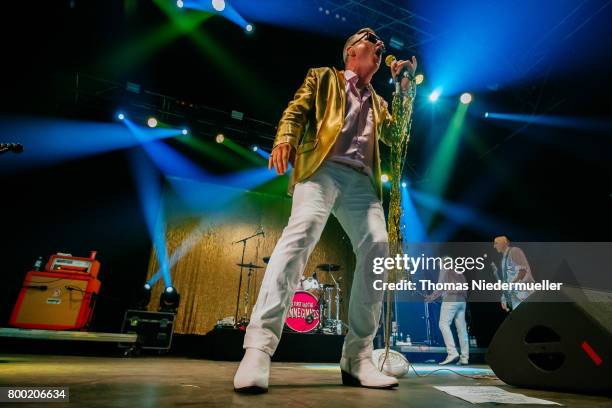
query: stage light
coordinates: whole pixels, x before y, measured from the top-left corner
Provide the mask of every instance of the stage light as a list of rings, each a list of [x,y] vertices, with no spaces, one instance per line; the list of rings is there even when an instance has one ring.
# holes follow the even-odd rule
[[[134,307],[140,310],[146,310],[151,298],[151,286],[149,283],[145,283],[140,289],[136,297]]]
[[[389,43],[389,46],[398,50],[403,50],[404,46],[404,42],[400,39],[396,37],[392,36]]]
[[[258,146],[255,145],[251,147],[251,148],[253,152],[257,152],[258,150]]]
[[[212,6],[215,10],[220,12],[224,10],[225,8],[225,1],[223,0],[212,0]]]
[[[180,295],[174,287],[168,286],[162,293],[160,297],[160,302],[159,311],[162,312],[176,313],[178,309],[180,301]]]
[[[158,124],[158,122],[156,118],[154,117],[149,117],[147,121],[147,125],[151,128],[155,128]]]
[[[404,180],[401,184],[402,187],[405,188],[407,187],[407,184]]]
[[[183,135],[188,135],[189,131],[187,128],[183,128],[181,132]]]
[[[123,121],[125,118],[125,114],[121,113],[118,113],[117,115],[117,119],[121,121]]]
[[[251,24],[247,24],[245,27],[245,31],[248,33],[252,33],[254,29],[254,26]]]
[[[461,95],[460,98],[461,103],[465,104],[469,104],[472,100],[472,96],[471,94],[466,92]]]
[[[224,135],[222,134],[218,134],[216,137],[216,142],[219,143],[223,143],[224,141]]]
[[[393,78],[391,78],[393,77],[389,78],[389,84],[393,84],[394,82]]]
[[[438,89],[435,89],[429,96],[429,100],[432,102],[436,102],[438,99],[441,93],[442,92]]]
[[[177,2],[176,3],[178,8],[183,8],[184,4],[182,0],[177,0]]]
[[[485,118],[488,118],[489,116],[489,112],[485,112],[484,115]]]
[[[244,116],[244,113],[239,111],[232,110],[231,113],[231,118],[237,120],[243,120]]]
[[[415,77],[415,81],[417,85],[420,85],[424,80],[424,75],[422,74],[417,74]]]
[[[382,183],[387,183],[389,180],[389,176],[387,174],[383,174],[382,173],[381,178]]]

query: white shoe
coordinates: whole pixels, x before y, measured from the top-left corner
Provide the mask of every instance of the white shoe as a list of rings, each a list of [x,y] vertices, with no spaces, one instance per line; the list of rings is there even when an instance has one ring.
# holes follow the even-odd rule
[[[399,386],[399,384],[396,378],[384,374],[377,369],[373,363],[371,357],[347,358],[342,356],[340,364],[343,385],[369,388],[388,389]]]
[[[459,360],[459,354],[449,354],[446,359],[439,363],[439,365],[446,365],[455,362],[458,358]]]
[[[255,394],[264,393],[268,391],[268,387],[271,359],[268,354],[258,349],[252,348],[247,348],[244,356],[234,377],[234,390],[237,392]]]
[[[468,358],[464,358],[462,357],[457,363],[457,365],[468,365],[469,363],[469,362]]]

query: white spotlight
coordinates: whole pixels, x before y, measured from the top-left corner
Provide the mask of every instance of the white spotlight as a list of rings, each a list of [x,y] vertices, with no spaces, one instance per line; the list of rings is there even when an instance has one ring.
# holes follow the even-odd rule
[[[216,11],[220,12],[224,10],[225,8],[225,1],[223,0],[212,0],[212,6]]]
[[[438,100],[441,93],[442,92],[438,89],[436,89],[429,95],[429,99],[431,102],[435,102]]]
[[[469,104],[472,100],[472,96],[471,94],[466,92],[461,95],[460,98],[461,103],[465,104]]]
[[[154,117],[149,117],[147,121],[147,125],[151,128],[155,128],[158,124],[158,122],[156,118]]]

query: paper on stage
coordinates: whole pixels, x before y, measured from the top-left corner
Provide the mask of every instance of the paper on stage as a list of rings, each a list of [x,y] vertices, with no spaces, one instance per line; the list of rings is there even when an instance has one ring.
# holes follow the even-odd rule
[[[562,405],[557,403],[506,391],[498,387],[492,386],[433,386],[437,389],[472,403],[486,403],[491,402],[495,403],[516,404],[530,404],[553,405]]]

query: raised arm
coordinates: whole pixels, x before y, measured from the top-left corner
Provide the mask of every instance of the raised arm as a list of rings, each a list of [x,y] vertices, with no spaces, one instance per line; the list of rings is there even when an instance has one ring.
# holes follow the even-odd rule
[[[416,83],[414,79],[414,75],[417,65],[416,58],[413,56],[411,60],[401,61],[395,61],[391,66],[391,73],[396,85],[395,91],[393,95],[391,110],[390,112],[387,104],[383,99],[383,120],[380,138],[382,142],[390,146],[397,144],[408,143],[410,136],[410,127],[411,123],[413,102],[416,95]],[[408,75],[398,78],[404,67],[406,67]]]

